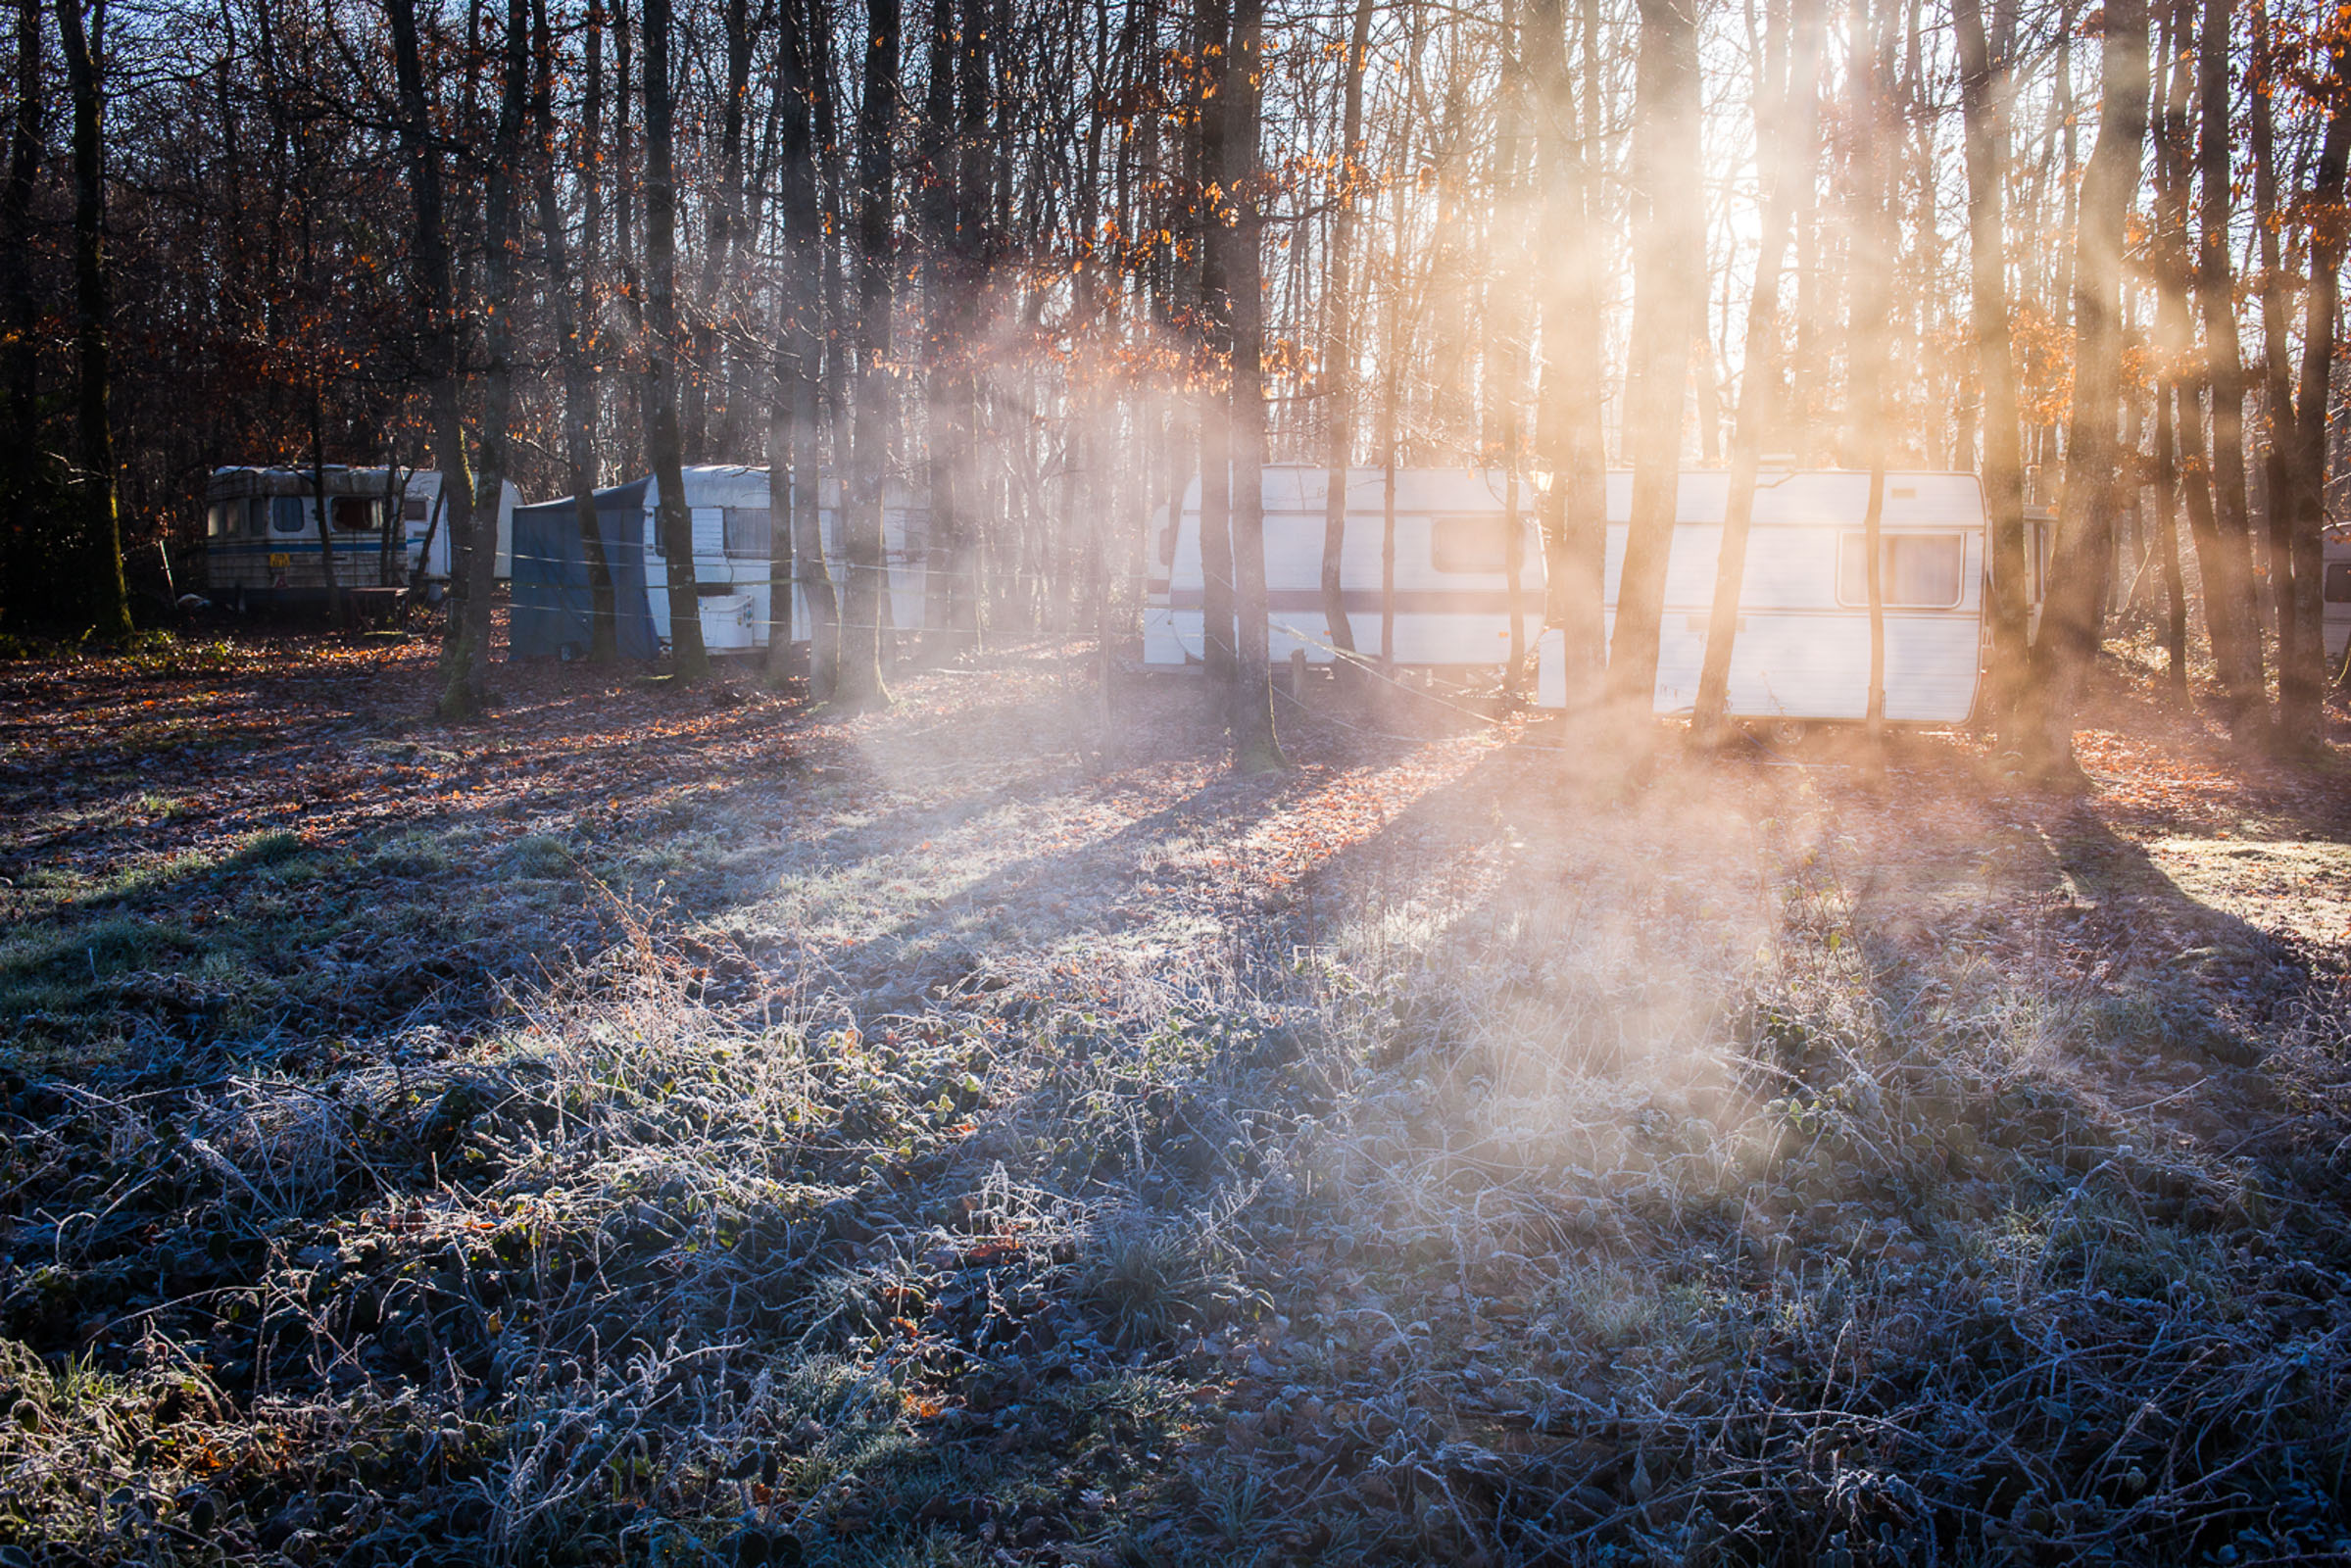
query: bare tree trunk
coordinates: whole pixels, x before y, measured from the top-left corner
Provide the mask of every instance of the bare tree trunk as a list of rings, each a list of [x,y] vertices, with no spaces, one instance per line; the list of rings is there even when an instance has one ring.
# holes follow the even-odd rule
[[[485,666],[491,652],[491,608],[496,572],[497,517],[513,466],[512,445],[514,400],[515,263],[519,251],[516,183],[529,83],[530,18],[527,0],[508,0],[500,104],[485,184],[484,338],[483,421],[480,435],[481,486],[489,511],[487,521],[477,517],[467,563],[465,612],[472,623],[471,637]]]
[[[857,362],[850,477],[841,521],[847,576],[836,700],[853,710],[889,705],[882,667],[881,620],[886,581],[884,520],[890,384],[885,362],[891,350],[892,215],[895,166],[892,138],[898,111],[901,15],[898,0],[870,0],[858,122],[857,241],[858,250]]]
[[[2165,57],[2170,63],[2159,104],[2161,118],[2155,141],[2155,220],[2152,230],[2153,273],[2157,291],[2155,336],[2165,367],[2157,391],[2165,412],[2177,416],[2167,422],[2171,467],[2182,494],[2184,515],[2204,576],[2207,632],[2224,684],[2241,676],[2243,662],[2236,644],[2247,634],[2238,606],[2212,586],[2226,575],[2223,543],[2215,515],[2196,364],[2188,209],[2193,154],[2190,109],[2195,87],[2193,55],[2184,42],[2194,35],[2197,0],[2172,0],[2165,10]],[[2182,586],[2180,690],[2185,694],[2184,590]]]
[[[1353,301],[1350,272],[1355,232],[1357,188],[1361,181],[1363,77],[1374,0],[1356,0],[1346,68],[1337,202],[1326,302],[1328,332],[1325,356],[1325,395],[1327,400],[1325,522],[1320,574],[1321,599],[1338,679],[1350,683],[1356,669],[1356,647],[1343,586],[1342,571],[1353,440],[1354,359]]]
[[[333,544],[324,472],[324,388],[318,380],[313,379],[311,405],[311,446],[313,463],[314,510],[315,526],[321,553],[321,566],[330,624],[339,624],[343,618],[343,601],[333,558]]]
[[[819,287],[822,217],[816,176],[812,96],[819,90],[816,62],[829,56],[830,39],[821,9],[806,0],[783,0],[778,69],[782,113],[777,203],[786,260],[779,285],[781,309],[768,454],[770,466],[770,636],[767,665],[770,684],[781,683],[790,668],[795,589],[809,614],[810,689],[819,698],[829,697],[834,683],[838,606],[820,536],[820,483],[815,457],[822,355]]]
[[[1536,439],[1549,476],[1537,505],[1546,555],[1546,620],[1561,629],[1571,709],[1590,698],[1603,666],[1603,568],[1606,533],[1605,460],[1603,448],[1601,344],[1591,324],[1600,316],[1599,228],[1602,220],[1598,148],[1607,128],[1599,122],[1596,89],[1579,117],[1576,77],[1566,51],[1564,0],[1532,0],[1526,49],[1537,112],[1543,259],[1540,299],[1542,361]],[[1596,52],[1597,9],[1587,5],[1583,14],[1587,60]]]
[[[2311,225],[2299,394],[2286,497],[2297,598],[2297,624],[2313,648],[2303,650],[2307,669],[2324,681],[2322,592],[2331,381],[2339,337],[2340,278],[2346,251],[2345,204],[2351,160],[2351,36],[2338,29],[2329,42],[2333,96],[2321,153],[2304,204]],[[2286,739],[2298,745],[2316,745],[2324,739],[2323,688],[2306,695],[2307,709],[2291,715]]]
[[[1868,641],[1865,714],[1868,769],[1880,774],[1885,762],[1886,647],[1884,516],[1888,439],[1886,388],[1891,345],[1888,317],[1892,309],[1892,269],[1896,266],[1894,217],[1883,140],[1895,132],[1887,82],[1881,15],[1874,15],[1867,0],[1855,0],[1851,14],[1847,78],[1852,110],[1850,201],[1852,205],[1847,325],[1847,444],[1869,472],[1863,526]]]
[[[2278,630],[2278,737],[2279,744],[2290,746],[2315,736],[2324,673],[2318,627],[2305,639],[2298,624],[2289,494],[2292,488],[2294,388],[2290,361],[2286,272],[2280,256],[2278,200],[2272,95],[2277,86],[2274,45],[2266,0],[2249,0],[2250,47],[2245,88],[2246,123],[2254,171],[2253,222],[2259,253],[2259,308],[2262,329],[2262,402],[2266,427],[2263,454],[2271,606]]]
[[[1503,59],[1495,120],[1486,253],[1478,283],[1483,323],[1481,465],[1503,466],[1503,555],[1507,650],[1502,678],[1503,695],[1515,700],[1523,689],[1526,650],[1524,633],[1524,539],[1521,472],[1523,457],[1518,412],[1527,370],[1522,359],[1528,324],[1521,318],[1520,292],[1529,274],[1521,192],[1525,72],[1513,63],[1521,57],[1522,33],[1514,0],[1502,0],[1497,37]]]
[[[1272,703],[1263,520],[1264,410],[1262,373],[1263,317],[1260,139],[1263,0],[1236,0],[1223,106],[1231,121],[1227,145],[1228,190],[1237,210],[1232,227],[1218,230],[1231,250],[1226,271],[1231,299],[1232,369],[1228,419],[1233,438],[1231,537],[1237,638],[1228,713],[1236,770],[1259,773],[1288,765],[1276,741]]]
[[[673,668],[678,679],[692,681],[707,677],[710,665],[702,633],[690,506],[685,495],[678,401],[678,324],[675,292],[676,189],[673,163],[673,126],[670,82],[671,0],[646,0],[642,11],[647,169],[645,182],[647,283],[646,307],[647,401],[651,426],[648,441],[658,495],[658,530],[665,563]]]
[[[1992,651],[1991,712],[2008,750],[2017,750],[2017,711],[2029,666],[2029,611],[2021,409],[2009,305],[2003,186],[2009,175],[2009,114],[2014,27],[2013,0],[2002,6],[1996,42],[1986,37],[1981,0],[1952,0],[1961,74],[1970,239],[1971,318],[1982,401],[1983,484],[1989,526]]]
[[[1756,104],[1758,157],[1764,181],[1759,247],[1748,314],[1723,532],[1692,731],[1701,744],[1719,744],[1728,710],[1728,683],[1738,625],[1758,471],[1765,440],[1782,416],[1780,405],[1786,359],[1778,306],[1781,272],[1791,237],[1797,193],[1811,182],[1817,154],[1817,81],[1824,28],[1821,0],[1793,0],[1792,13],[1776,16],[1788,29],[1785,70],[1773,71],[1769,40]]]
[[[2173,412],[2174,400],[2170,378],[2158,376],[2155,383],[2156,412],[2153,472],[2157,534],[2156,545],[2163,571],[2166,600],[2167,679],[2175,693],[2184,700],[2188,692],[2186,605],[2178,531],[2178,463]]]
[[[2067,446],[2067,475],[2040,642],[2047,654],[2039,686],[2041,704],[2030,764],[2044,775],[2074,775],[2072,729],[2075,708],[2101,642],[2107,562],[2122,499],[2117,425],[2123,352],[2121,317],[2126,221],[2139,178],[2147,126],[2149,76],[2147,19],[2145,0],[2110,0],[2103,13],[2102,71],[2097,141],[2085,170],[2079,207],[2074,273],[2075,377]]]
[[[718,7],[725,74],[718,107],[717,188],[706,202],[703,279],[689,333],[691,352],[681,392],[684,450],[698,461],[735,461],[740,411],[733,406],[728,363],[734,358],[729,338],[720,328],[732,316],[740,293],[735,259],[744,242],[745,114],[752,61],[753,24],[749,0],[726,0]],[[714,454],[711,402],[718,401]]]
[[[4,462],[8,516],[5,526],[6,551],[0,554],[0,606],[31,609],[40,603],[28,590],[30,583],[47,580],[56,544],[50,509],[35,498],[42,479],[39,402],[39,304],[30,265],[32,238],[31,206],[44,150],[43,0],[17,0],[15,100],[10,128],[10,155],[6,187],[0,194],[0,296],[5,298],[6,338],[0,371],[4,378],[9,437]]]
[[[536,141],[537,205],[548,278],[549,309],[563,382],[564,460],[590,589],[590,661],[601,665],[616,659],[616,601],[595,499],[599,467],[595,434],[599,398],[599,383],[587,360],[556,175],[558,149],[552,95],[555,47],[545,0],[534,0],[535,69],[532,89],[532,115]],[[600,176],[592,164],[584,163],[573,172],[585,191],[594,191]],[[597,119],[600,78],[590,72],[588,119]],[[582,255],[592,255],[595,241],[593,226],[585,226]]]
[[[2197,296],[2202,309],[2206,340],[2206,384],[2211,396],[2212,484],[2220,547],[2207,566],[2204,588],[2209,618],[2217,602],[2225,603],[2225,618],[2242,630],[2227,650],[2216,640],[2215,657],[2222,660],[2231,733],[2240,743],[2265,739],[2269,723],[2260,620],[2252,589],[2249,511],[2243,442],[2244,373],[2236,324],[2232,270],[2229,254],[2231,196],[2229,40],[2232,0],[2206,0],[2198,53],[2200,109]]]
[[[1695,0],[1640,0],[1641,30],[1637,65],[1635,199],[1638,252],[1627,405],[1627,441],[1634,459],[1632,509],[1605,682],[1610,701],[1630,717],[1647,715],[1653,702],[1665,574],[1675,527],[1683,417],[1690,344],[1703,312],[1705,237],[1702,204],[1690,197],[1702,181],[1698,123],[1700,87]]]
[[[922,364],[927,507],[922,551],[926,571],[925,626],[916,646],[922,658],[935,659],[953,645],[944,629],[955,536],[958,530],[958,460],[954,403],[955,366],[965,350],[957,329],[957,195],[955,138],[959,127],[956,94],[957,17],[950,0],[934,0],[925,24],[928,52],[912,202],[921,249],[923,327]]]
[[[998,43],[989,20],[988,0],[961,0],[958,71],[959,121],[955,158],[955,337],[962,353],[955,363],[943,397],[949,427],[955,511],[944,541],[950,577],[946,587],[951,646],[965,653],[978,651],[982,640],[984,482],[979,469],[979,403],[974,349],[983,332],[985,305],[997,240],[992,227],[991,187],[994,164],[989,138],[992,44]]]
[[[1230,49],[1231,20],[1223,0],[1204,0],[1200,8],[1200,55],[1210,58],[1198,106],[1199,165],[1195,192],[1199,220],[1200,317],[1207,380],[1216,381],[1215,362],[1229,351],[1233,324],[1228,282],[1229,250],[1223,209],[1229,128],[1226,109],[1232,89]],[[1201,485],[1200,533],[1202,566],[1202,654],[1210,689],[1224,701],[1233,681],[1237,657],[1234,595],[1232,439],[1229,396],[1212,391],[1202,399],[1200,425]]]
[[[105,237],[103,97],[100,83],[104,40],[95,24],[85,33],[82,0],[57,0],[73,113],[75,360],[78,372],[75,456],[76,534],[62,580],[74,622],[109,640],[127,637],[132,631],[122,565],[117,506],[117,476],[109,403],[111,380],[111,286]]]
[[[425,369],[434,464],[441,476],[442,523],[450,541],[453,594],[441,655],[439,710],[444,718],[466,718],[480,711],[486,655],[465,612],[465,580],[454,567],[468,558],[476,529],[472,473],[462,423],[462,359],[454,274],[446,225],[442,157],[424,90],[415,0],[388,0],[399,99],[400,141],[406,158],[416,220],[411,247],[417,335]]]

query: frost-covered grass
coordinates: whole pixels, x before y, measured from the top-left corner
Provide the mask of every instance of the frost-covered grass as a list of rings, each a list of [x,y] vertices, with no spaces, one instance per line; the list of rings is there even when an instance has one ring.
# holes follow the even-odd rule
[[[373,1562],[2170,1562],[2342,1554],[2351,1298],[2341,1205],[2351,1089],[2339,953],[2276,936],[2189,894],[2094,810],[1987,794],[1955,746],[1916,748],[1885,796],[1826,772],[1670,762],[1630,795],[1565,783],[1553,755],[1466,734],[1376,743],[1301,730],[1292,777],[1227,779],[1180,691],[1142,692],[1105,738],[1050,664],[908,681],[903,712],[843,726],[793,716],[776,743],[818,758],[767,793],[680,792],[624,836],[560,823],[429,869],[451,903],[513,894],[598,909],[612,942],[440,1016],[239,1039],[185,1035],[67,1071],[50,1049],[0,1078],[0,1552],[65,1560]],[[297,840],[252,875],[293,875],[313,853]]]

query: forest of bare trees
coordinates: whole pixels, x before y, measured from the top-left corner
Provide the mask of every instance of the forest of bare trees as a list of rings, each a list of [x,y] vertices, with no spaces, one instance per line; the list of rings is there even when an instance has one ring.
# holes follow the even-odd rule
[[[818,688],[852,708],[887,701],[890,663],[1035,629],[1117,638],[1139,606],[1154,514],[1202,473],[1213,666],[1239,756],[1274,763],[1256,474],[1264,464],[1493,466],[1543,527],[1550,620],[1594,701],[1646,691],[1679,469],[1727,465],[1735,476],[1722,581],[1736,582],[1751,480],[1762,464],[1980,470],[1992,515],[1992,719],[2022,762],[2063,772],[2084,671],[2112,637],[2151,642],[2180,691],[2202,681],[2247,746],[2296,749],[2323,732],[2322,535],[2341,469],[2338,281],[2351,127],[2351,12],[2262,0],[1495,0],[1472,6],[1075,0],[513,0],[345,7],[277,0],[198,6],[21,0],[0,245],[8,444],[1,624],[118,636],[185,578],[202,548],[202,480],[218,464],[409,464],[442,469],[461,559],[442,669],[450,712],[480,703],[492,588],[470,503],[504,481],[551,497],[705,462],[770,466],[773,572],[804,587]],[[925,494],[930,624],[913,650],[881,634],[883,493],[894,484]],[[1599,491],[1610,466],[1635,475],[1622,601],[1602,647]],[[1701,728],[1716,724],[1737,608],[1718,595]],[[813,534],[818,483],[846,495],[843,561],[830,569]],[[679,672],[703,668],[690,574],[678,576]],[[2027,509],[2055,517],[2047,562],[2027,561]],[[674,481],[661,524],[673,549],[689,524]],[[2027,578],[2046,569],[2046,609],[2028,624]]]
[[[761,1565],[1009,1568],[2351,1563],[2351,370],[2339,293],[2351,229],[2351,0],[13,0],[0,227],[0,1568]]]

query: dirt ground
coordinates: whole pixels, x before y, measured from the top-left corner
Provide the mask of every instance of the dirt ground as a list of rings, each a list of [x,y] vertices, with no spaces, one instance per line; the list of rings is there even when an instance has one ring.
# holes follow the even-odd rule
[[[0,664],[0,1125],[1,1552],[68,1560],[722,1561],[2289,1561],[2351,1550],[2345,942],[2351,942],[2351,813],[2340,758],[2258,764],[2121,672],[2080,739],[2086,792],[2022,790],[1967,732],[1901,736],[1883,785],[1818,747],[1658,759],[1630,787],[1595,789],[1576,736],[1424,694],[1283,704],[1287,773],[1233,777],[1193,684],[1130,675],[1102,691],[1091,648],[1034,644],[899,676],[891,711],[843,720],[735,674],[693,688],[577,665],[502,666],[494,713],[461,729],[431,722],[428,645],[289,636],[228,639],[105,662]]]

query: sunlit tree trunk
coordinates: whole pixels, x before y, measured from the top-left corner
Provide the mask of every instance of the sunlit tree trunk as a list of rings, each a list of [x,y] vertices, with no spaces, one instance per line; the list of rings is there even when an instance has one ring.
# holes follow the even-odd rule
[[[556,48],[545,0],[534,0],[535,64],[531,109],[536,143],[536,195],[547,278],[548,309],[562,379],[563,457],[590,591],[589,660],[604,664],[616,658],[616,600],[594,497],[599,474],[596,439],[600,395],[597,373],[589,363],[557,175],[559,145],[552,107]],[[601,80],[592,54],[585,118],[592,124],[599,119]],[[595,243],[592,200],[582,235],[581,270],[584,277],[592,265]],[[596,189],[602,175],[592,163],[583,160],[572,172],[584,193]]]
[[[1665,573],[1675,526],[1683,418],[1690,346],[1704,310],[1705,243],[1702,203],[1692,198],[1703,176],[1699,148],[1699,74],[1695,0],[1640,0],[1633,192],[1637,224],[1635,289],[1626,434],[1634,468],[1630,528],[1620,578],[1606,681],[1610,702],[1630,714],[1646,714],[1653,702]]]
[[[2074,272],[2075,367],[2063,500],[2040,643],[2046,652],[2039,687],[2041,704],[2030,764],[2044,775],[2073,774],[2072,725],[2079,697],[2100,646],[2105,596],[2105,569],[2124,494],[2117,430],[2122,368],[2122,285],[2127,218],[2139,178],[2147,128],[2149,71],[2145,0],[2109,0],[2103,14],[2102,68],[2097,141],[2085,170],[2079,208]]]
[[[2160,375],[2155,380],[2156,411],[2152,471],[2157,533],[2155,544],[2162,567],[2166,597],[2165,640],[2167,681],[2177,696],[2184,698],[2188,692],[2186,604],[2179,539],[2178,464],[2174,418],[2174,400],[2169,377]]]
[[[2205,384],[2209,392],[2212,449],[2210,472],[2219,547],[2207,564],[2204,584],[2208,617],[2220,602],[2224,618],[2242,630],[2226,649],[2216,640],[2232,735],[2242,743],[2264,739],[2269,726],[2260,619],[2252,588],[2249,506],[2243,439],[2244,373],[2235,314],[2233,271],[2229,254],[2232,194],[2230,94],[2231,0],[2206,0],[2199,45],[2198,250],[2196,291],[2205,328]]]
[[[516,184],[529,81],[529,0],[508,0],[504,43],[501,52],[501,93],[484,192],[485,249],[483,268],[484,361],[480,488],[488,509],[487,520],[478,518],[466,563],[465,613],[471,625],[468,635],[485,666],[490,656],[492,601],[496,576],[497,517],[505,486],[513,471],[516,290],[516,266],[519,244]]]
[[[2315,638],[2306,642],[2299,624],[2289,494],[2292,488],[2294,391],[2289,344],[2288,280],[2281,254],[2273,96],[2278,88],[2267,0],[2249,0],[2250,47],[2245,83],[2245,124],[2253,165],[2253,224],[2258,252],[2258,303],[2262,336],[2260,365],[2265,431],[2262,445],[2270,603],[2278,633],[2278,739],[2288,746],[2314,734],[2323,674]]]
[[[1862,529],[1868,644],[1864,713],[1868,744],[1867,766],[1875,772],[1884,766],[1886,650],[1884,514],[1889,434],[1886,393],[1891,338],[1887,318],[1891,310],[1895,240],[1888,164],[1882,143],[1894,132],[1882,29],[1886,23],[1864,0],[1855,0],[1848,24],[1850,262],[1846,330],[1847,387],[1845,417],[1847,450],[1869,475]]]
[[[1263,0],[1238,0],[1234,7],[1224,110],[1230,121],[1226,146],[1229,198],[1236,208],[1234,223],[1218,230],[1230,251],[1226,269],[1232,324],[1232,367],[1228,410],[1232,459],[1231,543],[1237,636],[1228,713],[1236,769],[1255,773],[1287,765],[1276,741],[1272,703],[1263,516],[1265,423],[1261,360],[1264,333],[1260,141]]]
[[[1983,485],[1989,527],[1992,652],[1991,713],[2010,750],[2016,748],[2017,708],[2029,669],[2029,611],[2022,423],[2008,289],[2004,185],[2010,175],[2009,103],[2012,89],[2010,52],[2014,41],[2014,0],[2000,0],[1998,38],[1987,38],[1981,0],[1952,0],[1961,76],[1970,246],[1970,313],[1982,404]]]
[[[2188,213],[2194,148],[2190,112],[2195,90],[2193,39],[2196,29],[2196,0],[2171,0],[2165,11],[2165,86],[2157,98],[2151,268],[2156,289],[2155,342],[2162,364],[2156,392],[2165,416],[2159,423],[2159,459],[2168,460],[2172,484],[2180,492],[2182,511],[2205,580],[2205,625],[2223,682],[2241,677],[2243,662],[2235,645],[2246,633],[2241,606],[2211,588],[2225,574],[2222,540],[2215,515],[2200,394],[2201,380],[2191,301],[2192,270]],[[2185,694],[2185,592],[2181,586],[2180,669],[2174,683]]]
[[[850,471],[841,516],[846,588],[835,700],[853,710],[888,705],[890,698],[883,678],[881,625],[886,580],[884,546],[890,383],[891,319],[894,260],[892,253],[895,160],[893,141],[899,99],[901,18],[898,0],[872,0],[866,23],[863,77],[857,128],[857,203],[856,230],[858,263],[857,358]]]
[[[466,612],[466,576],[455,568],[473,551],[476,526],[472,472],[462,422],[462,352],[445,210],[442,155],[424,88],[414,0],[388,0],[398,92],[400,141],[407,164],[416,221],[411,241],[416,336],[424,365],[434,465],[441,476],[441,526],[449,538],[453,596],[441,652],[439,710],[445,718],[463,718],[480,711],[486,653]]]
[[[676,190],[673,160],[673,113],[671,97],[671,0],[646,0],[642,11],[646,139],[646,334],[649,447],[658,494],[658,530],[665,563],[673,669],[680,680],[698,680],[709,674],[710,662],[702,633],[690,506],[685,495],[678,403],[678,323],[675,291]]]
[[[1745,361],[1740,379],[1723,532],[1692,730],[1701,743],[1718,743],[1722,736],[1760,459],[1769,433],[1779,427],[1785,361],[1779,304],[1781,272],[1791,236],[1797,194],[1812,181],[1817,152],[1817,80],[1824,27],[1821,0],[1793,0],[1792,12],[1775,7],[1765,24],[1784,30],[1777,48],[1768,36],[1755,109],[1759,171],[1763,183],[1761,222],[1755,273],[1745,327]]]
[[[955,538],[959,531],[957,423],[955,406],[957,364],[965,353],[957,317],[958,188],[955,142],[959,123],[956,97],[957,16],[948,3],[935,3],[925,24],[928,55],[917,150],[918,166],[912,200],[920,239],[923,318],[922,365],[927,507],[920,554],[926,568],[925,626],[916,646],[922,658],[937,658],[953,646],[946,627]]]
[[[1329,638],[1335,649],[1334,671],[1343,682],[1353,676],[1356,648],[1343,586],[1342,564],[1348,505],[1348,476],[1352,461],[1355,345],[1351,274],[1358,190],[1366,175],[1361,164],[1363,80],[1374,0],[1356,0],[1346,66],[1335,219],[1325,307],[1328,327],[1324,360],[1324,394],[1327,402],[1325,524],[1320,570],[1320,592]]]
[[[66,591],[60,597],[72,606],[73,626],[112,640],[132,632],[122,564],[117,505],[117,475],[110,409],[112,294],[105,235],[103,97],[101,83],[103,38],[85,29],[82,0],[57,0],[73,113],[73,248],[76,394],[74,540],[60,581]]]
[[[738,259],[745,244],[745,116],[752,63],[753,19],[749,0],[722,0],[718,13],[724,81],[712,84],[719,89],[715,189],[706,194],[702,282],[688,336],[692,352],[682,386],[684,450],[698,462],[738,462],[740,411],[733,405],[728,364],[736,355],[722,328],[728,324],[741,294]]]
[[[2340,278],[2346,252],[2347,170],[2351,170],[2351,26],[2339,26],[2328,39],[2332,97],[2321,153],[2303,204],[2311,224],[2299,393],[2286,497],[2297,590],[2297,621],[2312,647],[2305,650],[2310,674],[2324,680],[2323,601],[2325,500],[2328,475],[2331,380],[2339,340]],[[2324,735],[2323,688],[2302,693],[2287,739],[2303,746],[2318,743]]]
[[[991,192],[994,162],[989,133],[994,35],[987,0],[961,0],[958,63],[959,124],[955,162],[955,331],[961,354],[952,361],[952,377],[944,395],[952,448],[955,509],[948,535],[948,600],[952,646],[966,652],[977,651],[982,639],[984,488],[979,466],[979,405],[973,347],[981,334],[994,245]]]
[[[1206,383],[1200,419],[1200,533],[1202,567],[1202,655],[1210,689],[1219,703],[1228,702],[1236,659],[1234,605],[1230,395],[1218,363],[1231,349],[1232,312],[1228,286],[1229,255],[1223,190],[1228,165],[1231,18],[1222,0],[1203,0],[1199,12],[1200,54],[1205,58],[1198,110],[1198,172],[1195,184],[1198,219],[1200,380]]]
[[[790,670],[795,587],[808,613],[810,689],[820,699],[832,692],[837,641],[837,602],[821,543],[816,450],[822,348],[819,316],[821,221],[816,171],[812,96],[819,89],[812,63],[829,53],[829,35],[819,29],[822,12],[807,0],[785,0],[782,11],[778,65],[779,90],[783,98],[778,169],[777,214],[782,226],[784,263],[779,283],[779,322],[770,436],[771,622],[768,674],[771,684],[782,681]]]

